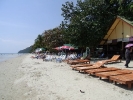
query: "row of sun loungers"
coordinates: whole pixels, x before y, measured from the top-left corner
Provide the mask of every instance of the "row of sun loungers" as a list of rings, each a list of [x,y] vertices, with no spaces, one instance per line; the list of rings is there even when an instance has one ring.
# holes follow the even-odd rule
[[[90,63],[90,60],[86,59],[79,59],[75,60],[68,60],[67,63],[71,65],[79,64]],[[114,55],[111,59],[103,60],[102,61],[106,62],[106,64],[110,62],[116,62],[120,61],[121,62],[120,58],[119,60],[120,56],[121,55]]]
[[[98,69],[86,70],[85,72],[91,75],[95,75],[97,73],[102,72],[106,72],[109,71],[107,72],[112,71],[121,70],[119,68],[111,67],[108,68],[102,68]]]
[[[128,85],[128,89],[131,89],[131,85],[133,82],[133,70],[120,69],[120,70],[103,72],[95,73],[95,76],[99,77],[100,79],[103,78],[109,79],[110,83],[112,81],[116,83],[125,84],[126,85],[127,84]]]
[[[96,63],[92,65],[88,65],[81,67],[76,67],[75,69],[79,71],[80,72],[85,72],[85,70],[87,70],[99,68],[103,68],[105,66],[103,66],[105,63],[105,61],[100,61],[96,62]]]
[[[70,68],[71,66],[73,70],[77,70],[77,71],[86,73],[90,75],[94,75],[95,76],[100,78],[98,79],[107,79],[111,82],[122,84],[128,85],[128,89],[132,89],[131,88],[133,81],[133,70],[123,69],[112,67],[107,67],[103,65],[107,63],[107,60],[103,60],[101,61],[97,61],[97,62],[93,64],[87,63],[83,64],[82,62],[82,64],[70,65]]]

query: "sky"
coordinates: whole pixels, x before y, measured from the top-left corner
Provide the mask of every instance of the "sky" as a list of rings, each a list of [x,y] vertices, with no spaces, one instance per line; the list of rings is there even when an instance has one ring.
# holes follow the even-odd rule
[[[72,1],[75,5],[77,2],[77,0],[0,0],[0,53],[18,53],[19,50],[22,50],[34,44],[34,40],[36,39],[38,35],[43,33],[46,30],[52,29],[60,25],[61,21],[63,21],[63,17],[61,16],[62,10],[61,12],[62,4],[65,4],[66,1]]]

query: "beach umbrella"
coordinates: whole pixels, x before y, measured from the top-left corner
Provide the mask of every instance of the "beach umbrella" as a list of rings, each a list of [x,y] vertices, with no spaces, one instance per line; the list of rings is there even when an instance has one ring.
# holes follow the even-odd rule
[[[39,52],[39,48],[38,47],[35,51],[37,54]]]
[[[61,46],[62,49],[66,50],[66,49],[70,50],[74,50],[75,48],[71,46]]]
[[[52,49],[58,50],[62,50],[62,48],[60,47],[56,47]]]
[[[132,47],[133,45],[133,44],[128,44],[124,47],[127,48]]]
[[[35,51],[36,53],[41,52],[45,50],[44,48],[37,48]]]
[[[62,49],[69,49],[71,47],[69,46],[61,46]]]
[[[65,44],[61,47],[64,49],[68,49],[71,50],[78,49],[78,47],[77,47],[72,44]]]
[[[39,48],[39,51],[45,51],[45,48]]]
[[[70,50],[74,50],[75,48],[71,46],[69,49]]]

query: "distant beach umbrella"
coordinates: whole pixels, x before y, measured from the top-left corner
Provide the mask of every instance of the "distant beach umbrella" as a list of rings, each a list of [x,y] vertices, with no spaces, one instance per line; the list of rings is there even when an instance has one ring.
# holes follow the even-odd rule
[[[69,49],[70,50],[74,50],[75,48],[71,46]]]
[[[69,46],[61,46],[62,49],[69,49],[71,47]]]
[[[44,51],[46,49],[43,48],[39,48],[39,51]]]
[[[39,51],[38,47],[35,51],[37,54]]]
[[[71,46],[61,46],[61,48],[66,50],[66,49],[70,50],[74,50],[75,48]]]
[[[62,50],[62,48],[60,47],[56,47],[52,49],[58,50]]]
[[[44,48],[37,48],[35,51],[36,53],[41,52],[45,50]]]

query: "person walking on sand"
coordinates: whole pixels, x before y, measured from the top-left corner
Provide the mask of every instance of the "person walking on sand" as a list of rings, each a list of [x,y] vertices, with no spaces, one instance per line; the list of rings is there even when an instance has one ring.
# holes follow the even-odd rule
[[[132,51],[132,47],[128,47],[130,48],[126,48],[125,55],[126,61],[126,65],[125,63],[126,68],[130,67],[128,65],[130,62],[131,58],[131,54],[130,54]]]

